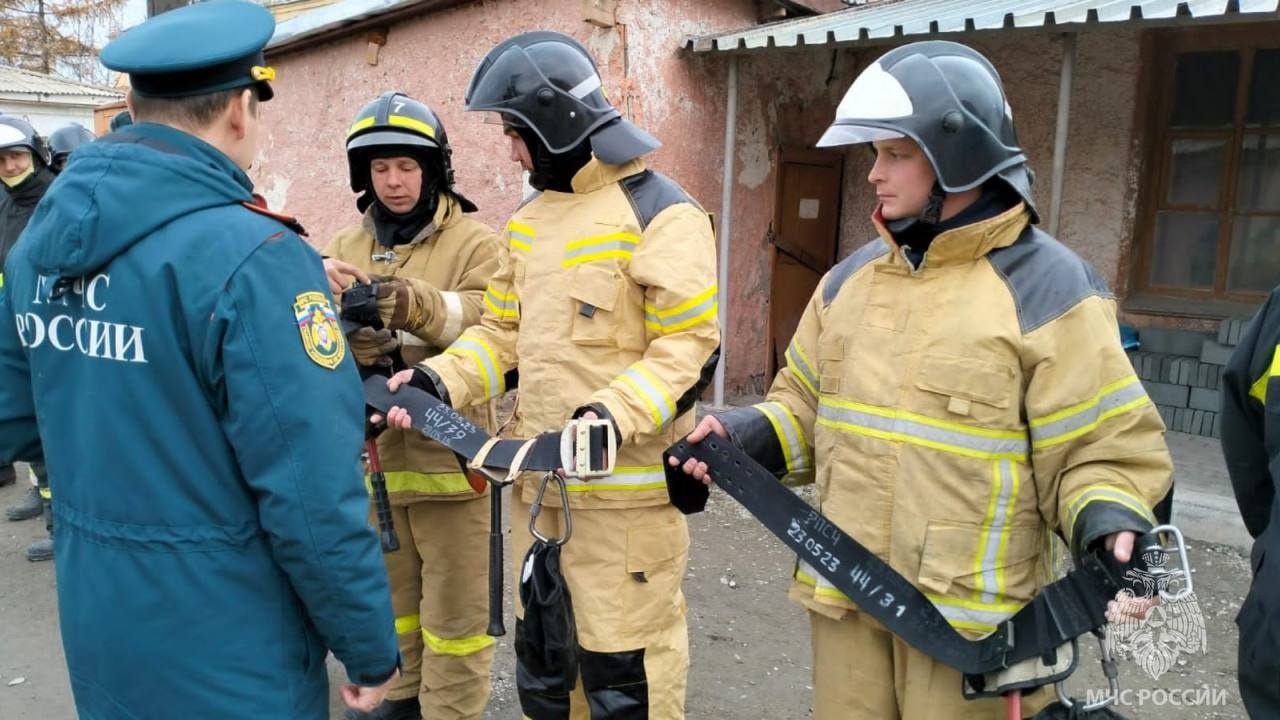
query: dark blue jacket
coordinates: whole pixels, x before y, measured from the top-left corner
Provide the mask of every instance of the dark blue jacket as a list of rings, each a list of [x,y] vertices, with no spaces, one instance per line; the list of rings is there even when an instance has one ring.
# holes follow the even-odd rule
[[[46,456],[54,496],[60,629],[81,720],[240,718],[291,720],[327,718],[326,648],[332,650],[356,681],[371,685],[389,675],[399,658],[388,587],[376,537],[367,524],[367,499],[359,466],[364,407],[358,375],[338,329],[319,256],[282,222],[244,207],[252,199],[250,179],[223,154],[192,136],[165,126],[143,123],[82,148],[39,207],[7,261],[0,314],[0,462]]]
[[[1221,440],[1232,485],[1246,527],[1255,540],[1251,553],[1253,581],[1236,620],[1240,631],[1238,676],[1245,706],[1252,718],[1280,718],[1280,288],[1276,288],[1258,312],[1226,365],[1222,379]]]

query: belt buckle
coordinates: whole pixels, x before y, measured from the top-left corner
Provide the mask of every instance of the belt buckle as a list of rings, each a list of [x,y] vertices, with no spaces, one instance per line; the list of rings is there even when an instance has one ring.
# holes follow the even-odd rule
[[[1164,556],[1177,558],[1177,567],[1167,569],[1162,565],[1149,565],[1148,572],[1156,578],[1159,597],[1165,602],[1174,603],[1185,600],[1193,594],[1193,580],[1184,537],[1180,530],[1174,525],[1169,524],[1156,527],[1141,538],[1146,542],[1137,551],[1144,556],[1148,553],[1159,553]],[[1177,583],[1180,588],[1175,594],[1168,591],[1172,583]],[[1172,542],[1167,542],[1162,536],[1167,534]],[[1161,583],[1161,578],[1169,578]]]
[[[616,460],[617,441],[612,428],[612,423],[607,419],[597,419],[580,418],[570,421],[561,435],[561,459],[565,477],[573,479],[588,479],[604,477],[613,474]],[[603,430],[604,439],[604,464],[600,467],[593,467],[591,463],[591,433],[593,429]]]

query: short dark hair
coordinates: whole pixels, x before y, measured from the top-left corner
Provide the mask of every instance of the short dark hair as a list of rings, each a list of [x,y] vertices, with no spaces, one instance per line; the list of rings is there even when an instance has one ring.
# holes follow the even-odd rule
[[[251,92],[249,111],[256,116],[259,101],[257,93],[251,88],[241,87],[212,93],[186,97],[170,98],[149,97],[134,93],[132,96],[136,119],[141,122],[152,121],[164,122],[200,128],[206,127],[247,89]]]

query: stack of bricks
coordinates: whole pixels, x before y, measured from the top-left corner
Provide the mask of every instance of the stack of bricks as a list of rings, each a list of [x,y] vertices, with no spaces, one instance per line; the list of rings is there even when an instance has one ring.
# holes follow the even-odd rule
[[[1150,328],[1139,331],[1140,349],[1129,354],[1134,367],[1169,430],[1220,438],[1220,422],[1219,417],[1221,372],[1234,347],[1239,343],[1248,318],[1223,320],[1216,336],[1196,332]]]

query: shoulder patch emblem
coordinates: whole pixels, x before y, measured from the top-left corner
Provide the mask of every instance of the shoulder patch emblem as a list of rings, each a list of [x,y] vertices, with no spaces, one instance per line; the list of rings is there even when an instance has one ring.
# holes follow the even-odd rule
[[[318,365],[330,369],[336,368],[345,357],[345,339],[342,335],[337,315],[327,297],[322,292],[312,291],[297,295],[293,306],[298,328],[304,349],[310,359]]]

